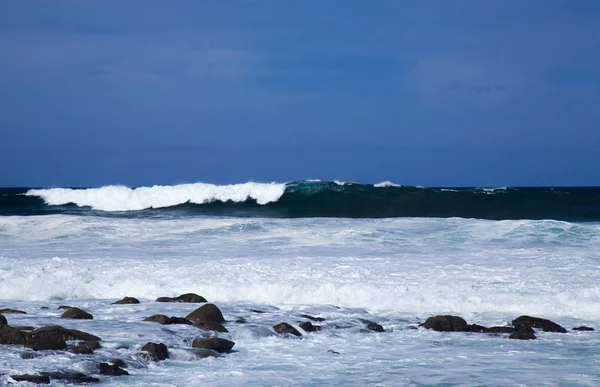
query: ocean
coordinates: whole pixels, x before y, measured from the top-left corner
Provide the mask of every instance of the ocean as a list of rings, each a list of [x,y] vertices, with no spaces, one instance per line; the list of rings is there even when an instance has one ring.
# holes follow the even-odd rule
[[[114,186],[86,189],[56,188],[0,188],[0,309],[13,308],[27,313],[4,313],[11,327],[60,325],[100,336],[102,346],[91,354],[74,354],[65,350],[32,351],[20,345],[0,345],[0,385],[14,382],[10,375],[78,372],[99,378],[101,384],[129,386],[310,386],[333,385],[420,386],[600,386],[600,334],[596,331],[571,331],[579,325],[600,329],[600,188],[427,188],[402,186],[387,182],[372,185],[343,182],[302,181],[290,183],[250,183],[220,186],[205,183],[133,188]],[[517,316],[528,315],[552,320],[567,329],[567,333],[535,331],[536,340],[511,340],[503,333],[438,332],[418,326],[434,315],[458,315],[471,324],[508,327]],[[214,332],[183,324],[163,325],[142,320],[154,314],[184,317],[203,304],[154,302],[159,297],[175,297],[186,292],[199,294],[222,310],[228,332]],[[205,359],[190,345],[193,339],[216,336],[236,342],[231,353]],[[141,347],[149,342],[166,344],[170,358],[155,363],[141,356]],[[98,375],[98,364],[117,358],[126,361],[128,376]],[[76,306],[94,315],[92,320],[62,319],[60,305]],[[272,326],[284,321],[297,329],[303,336],[276,334]],[[299,323],[310,321],[306,315],[322,318],[320,331],[306,332]],[[113,305],[125,296],[139,298],[140,304]],[[367,329],[370,322],[380,324],[384,332]],[[21,359],[23,353],[35,352],[33,359]],[[63,385],[66,381],[52,380],[53,385]]]

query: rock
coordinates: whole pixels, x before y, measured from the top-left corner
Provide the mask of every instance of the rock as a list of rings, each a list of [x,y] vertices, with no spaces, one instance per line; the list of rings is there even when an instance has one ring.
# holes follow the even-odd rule
[[[189,320],[195,323],[206,322],[212,322],[221,323],[226,322],[220,310],[216,305],[212,304],[205,304],[185,317]]]
[[[527,316],[523,315],[512,321],[512,325],[518,330],[522,330],[519,328],[522,326],[528,326],[533,328],[537,328],[541,329],[546,332],[552,332],[567,333],[566,329],[559,325],[549,320],[535,317]]]
[[[511,334],[515,331],[515,327],[503,326],[493,326],[495,327],[490,327],[485,329],[483,332],[486,333],[506,333]]]
[[[86,375],[82,373],[76,372],[62,372],[42,372],[41,374],[49,377],[53,380],[59,380],[63,382],[70,383],[88,383],[97,382],[101,381],[97,378]]]
[[[339,355],[342,353],[332,350],[328,350],[328,352],[334,354]]]
[[[194,323],[189,320],[185,318],[181,317],[170,317],[170,324],[180,324],[191,325]]]
[[[33,352],[23,352],[19,355],[21,359],[31,359],[40,357],[41,355],[37,353]]]
[[[75,307],[68,309],[61,315],[61,318],[68,319],[93,319],[93,316],[89,313],[85,311]]]
[[[72,307],[73,306],[62,305],[58,307],[57,310],[62,310],[71,309]]]
[[[125,370],[119,367],[118,365],[105,363],[99,363],[98,366],[98,370],[100,375],[118,376],[129,375],[129,373]]]
[[[112,359],[111,362],[112,364],[122,368],[127,368],[127,366],[126,362],[121,359],[117,359],[119,358],[115,359]]]
[[[67,329],[63,327],[58,325],[53,325],[55,326],[50,326],[38,328],[31,332],[32,335],[40,334],[46,332],[51,332],[56,335],[59,335],[63,340],[67,341],[71,340],[90,341],[102,341],[99,337],[85,332],[73,329]]]
[[[41,306],[40,309],[43,310],[47,310],[50,308],[46,306]]]
[[[214,322],[200,322],[198,323],[192,324],[197,328],[209,331],[223,332],[224,333],[228,332],[228,331],[222,324]]]
[[[381,325],[374,322],[370,322],[366,324],[366,329],[377,332],[383,332],[385,331],[383,327]]]
[[[165,315],[157,314],[148,317],[143,320],[144,321],[153,322],[158,323],[164,325],[170,324],[170,318]]]
[[[7,319],[1,314],[0,315],[0,326],[3,326],[8,325]]]
[[[157,361],[164,360],[170,357],[166,345],[159,343],[153,343],[149,342],[140,349],[143,351],[147,351],[150,357],[150,360]]]
[[[536,339],[536,337],[533,333],[519,330],[515,330],[509,337],[509,339],[527,340]]]
[[[306,318],[313,321],[317,322],[321,322],[325,321],[325,319],[321,317],[316,317],[306,314],[301,314],[301,317]]]
[[[448,315],[439,315],[428,318],[421,326],[427,329],[432,329],[436,331],[461,331],[467,327],[467,322],[463,319],[461,317]]]
[[[122,299],[111,304],[139,304],[140,302],[139,300],[133,297],[129,297],[127,296]]]
[[[155,301],[158,302],[172,302],[193,303],[204,303],[208,301],[203,297],[193,293],[186,293],[174,298],[168,297],[160,297]]]
[[[316,326],[314,325],[310,322],[301,322],[299,325],[300,328],[307,332],[310,332],[319,331],[323,328],[320,326]]]
[[[238,317],[235,321],[236,324],[242,324],[246,323],[246,320],[242,317]]]
[[[205,339],[196,339],[192,341],[192,347],[197,348],[201,348],[210,349],[222,353],[228,352],[232,349],[235,344],[234,342],[225,339],[219,338],[209,338]]]
[[[36,384],[50,384],[50,376],[22,374],[24,375],[11,375],[10,377],[16,381],[19,382],[28,382]]]
[[[261,310],[255,309],[249,309],[250,312],[259,314],[263,314],[266,312]]]
[[[12,309],[8,308],[6,309],[0,309],[0,314],[27,314],[25,311]]]
[[[594,331],[595,329],[591,327],[583,326],[579,326],[581,327],[575,327],[571,329],[574,331]]]
[[[32,332],[27,338],[25,345],[27,347],[34,350],[54,350],[65,349],[67,346],[66,342],[63,337],[55,332],[49,331],[43,331],[35,334]]]
[[[32,326],[17,326],[19,327],[14,327],[22,331],[32,331],[36,328]]]
[[[27,334],[9,325],[0,326],[0,344],[19,345],[24,345],[27,340]]]
[[[476,324],[469,324],[461,331],[465,332],[469,332],[478,333],[485,332],[485,331],[487,328],[483,326]]]
[[[210,357],[222,357],[221,353],[211,349],[201,348],[195,348],[189,351],[195,355],[197,359],[202,359]]]
[[[285,333],[291,334],[297,336],[302,336],[302,334],[288,323],[283,322],[283,323],[278,324],[273,326],[273,328],[277,333],[282,334],[287,334]]]
[[[98,341],[81,341],[74,346],[69,348],[68,351],[75,354],[91,354],[95,351],[93,350],[100,348],[100,345]]]

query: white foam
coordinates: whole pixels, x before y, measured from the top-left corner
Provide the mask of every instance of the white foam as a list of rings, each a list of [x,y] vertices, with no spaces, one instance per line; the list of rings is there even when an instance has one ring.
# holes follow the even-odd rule
[[[32,196],[38,196],[44,199],[48,205],[61,205],[73,203],[79,206],[89,206],[96,210],[109,211],[132,211],[153,208],[160,208],[173,206],[189,202],[199,204],[207,203],[215,201],[223,201],[243,202],[249,199],[254,199],[257,203],[262,205],[277,201],[283,194],[285,190],[285,184],[271,183],[259,183],[249,182],[244,184],[224,185],[217,185],[201,183],[166,186],[141,187],[133,189],[125,186],[107,186],[99,188],[81,189],[58,188],[48,189],[31,189],[25,195]]]
[[[393,183],[394,182],[389,181],[386,181],[375,184],[374,183],[374,187],[380,188],[391,187],[402,187],[402,185]]]

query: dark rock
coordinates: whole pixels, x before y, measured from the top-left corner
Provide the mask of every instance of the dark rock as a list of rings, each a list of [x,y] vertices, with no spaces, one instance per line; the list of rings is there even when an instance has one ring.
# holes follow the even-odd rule
[[[43,331],[38,333],[34,334],[33,333],[28,336],[25,345],[27,347],[34,350],[57,350],[66,348],[67,346],[66,342],[61,335],[51,331]]]
[[[216,305],[212,304],[205,304],[185,317],[189,320],[195,323],[206,322],[211,322],[224,323],[225,320],[220,310]]]
[[[100,348],[100,345],[98,341],[83,341],[78,343],[78,344],[74,346],[69,348],[68,351],[73,353],[76,354],[91,354],[95,351],[93,350]]]
[[[246,321],[243,317],[238,317],[235,321],[235,323],[239,324],[243,324],[247,322]]]
[[[308,322],[301,322],[299,325],[300,328],[307,332],[321,331],[322,329],[322,327],[313,325],[312,323],[307,321]]]
[[[367,329],[371,331],[379,332],[383,332],[385,331],[383,327],[381,325],[374,322],[369,322],[366,326]]]
[[[342,353],[332,350],[328,350],[328,352],[334,354],[339,355]]]
[[[493,327],[485,328],[484,333],[506,333],[511,334],[515,331],[515,327],[503,326],[495,326]]]
[[[200,322],[198,323],[192,324],[197,328],[209,331],[223,332],[224,333],[228,332],[228,331],[222,324],[214,322]]]
[[[509,339],[527,340],[536,339],[536,337],[533,333],[519,330],[515,330],[509,337]]]
[[[97,382],[101,381],[97,378],[86,375],[82,373],[76,372],[42,372],[41,374],[49,377],[53,380],[59,380],[68,383],[87,383]]]
[[[41,357],[42,355],[38,353],[32,352],[23,352],[19,355],[21,359],[31,359]]]
[[[273,326],[273,328],[277,333],[282,334],[287,334],[285,333],[291,334],[297,336],[302,336],[302,334],[288,323],[283,322],[283,323],[278,324]]]
[[[172,297],[160,297],[155,301],[158,302],[171,302],[194,303],[204,303],[208,301],[203,297],[193,293],[186,293],[186,294],[179,295],[181,296],[170,298]]]
[[[197,359],[202,359],[212,357],[222,357],[221,353],[218,352],[214,350],[205,348],[195,348],[190,352],[195,355]]]
[[[68,309],[61,315],[61,318],[68,319],[93,319],[93,316],[89,313],[85,311],[75,307]]]
[[[19,345],[24,345],[27,340],[27,334],[9,325],[0,326],[0,344]]]
[[[71,309],[72,307],[73,306],[62,305],[58,307],[57,310],[62,310]]]
[[[22,331],[32,331],[36,328],[32,326],[17,326],[19,327],[14,327]]]
[[[460,317],[456,316],[446,315],[439,315],[428,318],[421,326],[427,329],[432,329],[436,331],[461,331],[465,329],[468,325],[466,321]]]
[[[11,375],[11,378],[18,382],[28,382],[36,384],[50,384],[50,378],[49,376],[37,375],[32,375],[24,374],[22,375]]]
[[[118,365],[105,363],[99,363],[98,366],[98,370],[100,375],[118,376],[129,375],[129,373],[125,370],[119,367]]]
[[[7,319],[1,314],[0,315],[0,326],[3,326],[8,325]]]
[[[544,331],[548,332],[552,332],[567,333],[566,329],[559,325],[549,320],[535,317],[527,316],[523,315],[512,321],[512,325],[518,330],[521,330],[520,326],[529,326],[529,327],[542,329]]]
[[[167,347],[161,343],[153,343],[149,342],[140,349],[143,351],[147,351],[150,357],[150,360],[157,361],[168,359],[169,355]]]
[[[485,331],[487,328],[483,326],[476,324],[469,324],[461,331],[465,332],[469,332],[478,333],[485,332]]]
[[[46,306],[43,306],[39,308],[42,310],[46,310],[50,309]]]
[[[196,339],[192,341],[192,347],[197,348],[201,348],[210,349],[222,353],[228,352],[232,349],[235,344],[234,342],[225,339],[219,338],[209,338],[205,339]]]
[[[185,318],[181,317],[170,317],[169,323],[172,324],[180,324],[191,325],[194,323],[189,320]]]
[[[157,314],[148,317],[143,320],[144,321],[153,322],[158,323],[164,325],[170,324],[170,318],[165,315]]]
[[[313,321],[317,322],[321,322],[325,321],[325,319],[321,317],[316,317],[306,314],[301,314],[301,317],[306,318]]]
[[[40,334],[46,332],[51,332],[56,335],[60,335],[63,340],[67,341],[71,340],[90,341],[100,341],[101,339],[97,336],[81,331],[73,329],[67,329],[63,327],[58,325],[53,325],[55,326],[50,326],[38,328],[31,332],[32,335]]]
[[[12,309],[8,308],[6,309],[0,309],[0,314],[27,314],[25,311]]]
[[[127,368],[127,366],[126,362],[121,359],[117,359],[112,359],[111,362],[112,364],[122,368]]]
[[[139,304],[140,302],[139,300],[133,297],[127,297],[127,296],[122,299],[111,304]]]
[[[594,331],[595,329],[591,327],[583,326],[579,326],[581,327],[575,327],[571,329],[574,331]]]
[[[255,309],[249,309],[250,312],[260,314],[262,314],[266,312],[261,310]]]

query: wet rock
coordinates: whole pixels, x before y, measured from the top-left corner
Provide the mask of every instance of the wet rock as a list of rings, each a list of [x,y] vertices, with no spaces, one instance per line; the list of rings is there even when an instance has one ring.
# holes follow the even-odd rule
[[[208,338],[204,339],[197,339],[193,340],[192,345],[193,348],[201,348],[208,349],[216,351],[220,353],[224,353],[228,352],[232,349],[235,344],[234,342],[225,339],[219,338]]]
[[[54,350],[65,349],[67,346],[66,342],[61,335],[51,331],[43,331],[38,333],[29,335],[27,338],[25,345],[27,347],[34,350]]]
[[[133,297],[130,297],[126,296],[126,297],[111,304],[139,304],[140,302],[139,300]]]
[[[461,331],[467,327],[467,322],[463,319],[461,317],[448,315],[439,315],[428,318],[421,326],[427,329],[432,329],[436,331],[444,332],[449,331]]]
[[[60,336],[63,340],[67,341],[71,340],[90,341],[102,341],[99,337],[85,332],[73,329],[68,329],[58,325],[53,325],[55,326],[50,326],[38,328],[31,332],[32,335],[35,335],[47,332]]]
[[[164,325],[170,324],[170,319],[168,316],[159,314],[158,314],[147,317],[143,321],[153,322],[158,323]]]
[[[485,328],[484,333],[504,333],[511,334],[515,331],[515,327],[503,326],[495,326],[493,327]]]
[[[365,326],[367,330],[378,332],[383,332],[385,331],[383,327],[381,325],[374,322],[369,322]]]
[[[249,309],[250,312],[259,314],[263,314],[266,312],[261,310],[255,309]]]
[[[317,322],[321,322],[325,321],[325,319],[321,317],[316,317],[306,314],[301,314],[301,317]]]
[[[156,361],[164,360],[170,357],[166,345],[159,343],[153,343],[149,342],[141,348],[142,351],[146,351],[149,356],[149,360]]]
[[[8,308],[6,309],[0,309],[0,314],[27,314],[25,311],[13,309]]]
[[[76,372],[70,372],[41,372],[42,375],[50,377],[51,380],[59,380],[63,382],[70,383],[92,383],[101,381],[97,378],[86,375],[82,373]]]
[[[566,329],[559,325],[551,321],[546,319],[523,315],[512,321],[512,325],[518,330],[521,330],[521,326],[529,326],[529,327],[541,329],[546,332],[552,332],[567,333]]]
[[[218,352],[214,350],[205,348],[195,348],[189,351],[195,355],[197,359],[202,359],[212,357],[222,357],[221,353]]]
[[[320,331],[322,330],[322,327],[313,325],[312,323],[307,321],[308,322],[301,322],[299,325],[300,328],[307,332],[311,332]]]
[[[189,320],[195,323],[208,322],[215,322],[220,324],[226,321],[225,320],[220,310],[216,305],[212,304],[205,304],[185,317]]]
[[[27,340],[27,334],[9,325],[0,326],[0,344],[17,345],[24,345]]]
[[[81,309],[74,307],[73,308],[67,309],[61,316],[61,318],[68,319],[93,319],[93,316],[89,313]]]
[[[41,306],[40,309],[43,310],[47,310],[50,309],[46,306]]]
[[[332,350],[328,350],[328,352],[334,354],[339,355],[342,353]]]
[[[7,319],[1,314],[0,315],[0,326],[3,326],[8,325]]]
[[[294,335],[299,337],[303,335],[302,334],[292,326],[287,323],[283,322],[281,323],[273,326],[273,328],[277,333],[282,334],[286,334],[286,333]]]
[[[75,354],[93,354],[95,349],[101,348],[100,347],[100,345],[98,341],[83,341],[78,343],[74,346],[69,348],[68,351]]]
[[[469,332],[478,333],[485,332],[487,328],[483,326],[476,324],[469,324],[461,331],[465,332]]]
[[[197,328],[209,331],[223,332],[224,333],[228,332],[228,331],[222,324],[214,322],[201,322],[193,324]]]
[[[121,359],[115,358],[117,359],[112,359],[111,362],[112,364],[122,368],[127,368],[127,366],[126,362]]]
[[[536,339],[536,337],[533,333],[519,330],[515,330],[509,337],[509,339],[527,340]]]
[[[191,325],[194,323],[189,320],[185,318],[181,317],[170,317],[170,324],[180,324]]]
[[[118,376],[129,375],[129,373],[128,372],[117,365],[113,364],[103,363],[99,363],[98,366],[98,371],[100,375]]]
[[[158,302],[171,302],[192,303],[204,303],[208,301],[203,297],[193,293],[187,293],[181,295],[177,297],[160,297],[155,301]]]
[[[236,324],[242,324],[246,323],[246,320],[242,317],[238,317],[235,321]]]
[[[43,355],[33,352],[23,352],[19,355],[21,359],[31,359],[40,357]]]
[[[36,384],[50,384],[50,376],[22,374],[24,375],[11,375],[11,378],[18,382],[28,382]]]
[[[32,326],[17,326],[19,327],[14,327],[22,331],[32,331],[36,328]]]
[[[574,331],[594,331],[595,329],[591,327],[583,326],[579,326],[581,327],[575,327],[571,329]]]
[[[73,306],[62,305],[58,307],[57,310],[62,310],[71,309],[72,307]]]

